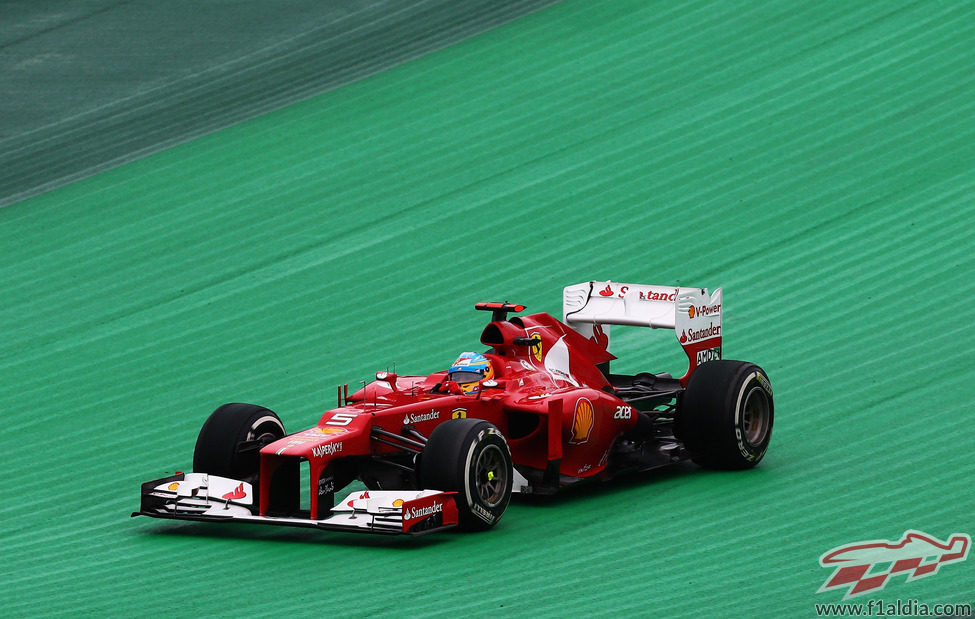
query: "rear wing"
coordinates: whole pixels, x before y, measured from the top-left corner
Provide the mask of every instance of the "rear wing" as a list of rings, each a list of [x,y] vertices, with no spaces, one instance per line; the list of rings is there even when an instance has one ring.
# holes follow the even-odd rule
[[[689,359],[689,368],[680,381],[685,384],[696,367],[708,361],[721,358],[721,287],[710,293],[703,288],[676,287],[591,281],[565,287],[563,291],[563,323],[609,352],[610,342],[610,325],[623,325],[675,330],[675,335]]]

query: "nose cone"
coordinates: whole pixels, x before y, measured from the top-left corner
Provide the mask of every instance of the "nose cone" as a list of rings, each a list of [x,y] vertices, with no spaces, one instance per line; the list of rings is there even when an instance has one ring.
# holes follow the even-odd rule
[[[344,451],[345,445],[344,441],[348,436],[349,432],[345,429],[335,428],[313,428],[280,439],[266,446],[261,450],[261,454],[298,457],[310,460],[336,455]]]

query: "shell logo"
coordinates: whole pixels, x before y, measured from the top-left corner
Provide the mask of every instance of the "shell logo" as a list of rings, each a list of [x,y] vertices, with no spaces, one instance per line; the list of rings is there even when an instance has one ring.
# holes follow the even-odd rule
[[[572,430],[572,436],[569,441],[570,444],[583,444],[588,442],[591,432],[594,426],[594,409],[592,404],[587,398],[579,398],[576,403],[573,417]]]
[[[695,316],[695,306],[691,305],[688,310],[688,314],[689,318],[693,319]]]

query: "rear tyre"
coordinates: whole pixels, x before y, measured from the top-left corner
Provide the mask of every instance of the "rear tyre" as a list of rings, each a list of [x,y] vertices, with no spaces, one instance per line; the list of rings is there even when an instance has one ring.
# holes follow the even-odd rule
[[[513,469],[511,455],[506,441],[498,429],[489,422],[475,419],[458,419],[444,422],[432,431],[420,460],[419,480],[422,488],[457,492],[456,497],[460,528],[467,531],[480,531],[494,526],[502,517],[510,500],[513,484]]]
[[[266,408],[250,404],[230,403],[219,407],[209,417],[200,431],[194,453],[193,470],[245,481],[256,485],[260,466],[259,452],[261,448],[286,435],[283,424],[274,412]]]
[[[774,418],[774,406],[771,386],[766,373],[757,365],[741,361],[715,360],[702,365],[695,370],[682,397],[675,428],[677,436],[692,454],[695,461],[706,467],[724,469],[745,469],[753,467],[762,460],[769,444]]]

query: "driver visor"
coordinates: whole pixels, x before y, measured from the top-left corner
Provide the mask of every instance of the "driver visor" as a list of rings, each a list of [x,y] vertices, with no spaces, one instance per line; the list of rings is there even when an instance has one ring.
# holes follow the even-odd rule
[[[481,381],[484,374],[474,371],[456,371],[449,373],[448,379],[459,384],[463,384]]]

